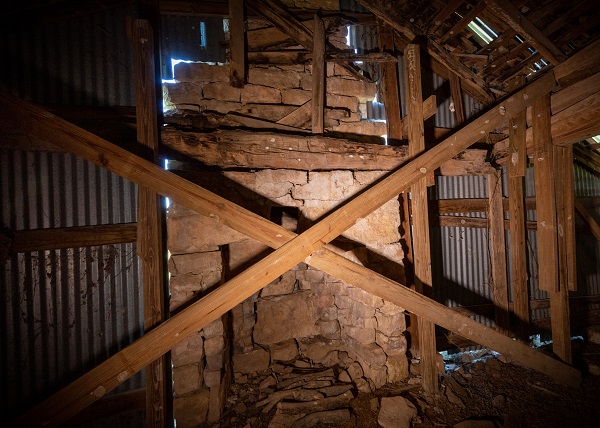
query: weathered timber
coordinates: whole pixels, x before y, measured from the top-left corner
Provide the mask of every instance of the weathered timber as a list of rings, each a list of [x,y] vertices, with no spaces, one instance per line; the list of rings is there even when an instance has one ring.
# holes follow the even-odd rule
[[[578,198],[574,200],[574,206],[577,212],[587,225],[589,229],[598,241],[600,241],[600,226],[589,212],[581,202],[582,201]]]
[[[450,71],[449,74],[449,78],[451,94],[454,111],[455,126],[458,126],[464,122],[464,111],[460,79],[456,74]]]
[[[147,331],[159,324],[167,318],[165,300],[166,291],[164,265],[165,265],[162,235],[162,205],[160,196],[152,190],[142,186],[138,186],[138,229],[136,250],[142,264],[144,323],[144,330]],[[149,152],[147,157],[155,163],[158,161],[159,136],[155,66],[154,32],[149,21],[142,19],[129,19],[128,24],[128,34],[133,56],[136,87],[136,127],[138,144]],[[167,413],[167,398],[171,389],[168,384],[167,368],[170,364],[166,355],[161,355],[146,367],[146,424],[150,427],[161,427],[169,425]]]
[[[509,0],[486,0],[488,9],[492,12],[501,20],[517,31],[529,44],[542,54],[547,59],[555,64],[558,64],[566,59],[566,55],[559,50],[547,37],[516,8]]]
[[[576,161],[596,174],[600,174],[600,153],[592,149],[592,147],[584,148],[580,145],[575,144],[575,145],[570,146],[574,152],[572,154],[575,161]]]
[[[432,95],[423,101],[423,117],[425,121],[435,115],[437,111],[437,106],[436,101],[437,99],[435,95]],[[409,118],[408,114],[401,120],[402,126],[402,133],[407,136],[408,133],[408,124]],[[436,128],[439,129],[444,129],[442,128]]]
[[[443,46],[446,42],[454,37],[457,37],[469,24],[471,22],[484,10],[486,6],[486,2],[479,2],[474,6],[458,21],[439,39],[438,43]]]
[[[14,237],[11,250],[18,253],[69,248],[75,248],[95,246],[121,244],[135,242],[137,238],[137,223],[122,224],[87,226],[60,228],[25,230],[18,230],[13,232]]]
[[[526,173],[527,163],[526,132],[527,131],[526,110],[524,110],[511,117],[509,123],[509,152],[511,167],[509,167],[509,178],[524,177]],[[518,77],[514,83],[519,87],[522,87],[525,82],[524,77]]]
[[[448,69],[451,69],[460,76],[463,82],[463,88],[472,96],[487,105],[494,101],[494,97],[488,92],[486,83],[480,77],[476,75],[456,58],[455,58],[441,47],[431,40],[427,45],[427,53],[438,66],[434,71],[441,71],[440,77],[447,77]],[[403,19],[399,12],[391,2],[378,2],[374,0],[359,0],[357,1],[371,11],[376,17],[384,22],[398,32],[398,36],[402,43],[395,46],[399,49],[405,49],[407,45],[415,40],[416,34],[414,30],[410,28],[410,24]],[[433,69],[435,64],[431,64]]]
[[[54,141],[63,148],[122,175],[131,180],[147,186],[181,204],[216,218],[237,230],[270,245],[281,248],[242,274],[154,329],[137,341],[37,406],[13,422],[12,427],[43,423],[55,427],[121,383],[176,344],[225,312],[300,261],[354,222],[358,218],[365,216],[379,203],[388,200],[420,177],[422,168],[426,165],[436,168],[446,159],[467,147],[476,140],[480,130],[484,133],[502,122],[495,109],[491,109],[439,145],[431,149],[347,204],[342,212],[337,211],[327,217],[325,222],[314,226],[303,234],[293,239],[294,234],[238,207],[174,175],[36,107],[3,92],[0,95],[0,114],[11,113],[15,125],[27,128],[29,133]],[[447,308],[345,259],[328,250],[322,250],[308,259],[314,266],[325,271],[330,269],[343,280],[350,279],[353,284],[404,307],[444,327],[470,337],[507,355],[515,361],[544,372],[561,382],[577,386],[581,380],[579,372],[493,331],[468,318],[452,316]],[[554,79],[541,79],[511,97],[511,101],[500,106],[512,113],[513,108],[520,110],[554,86]],[[367,204],[365,200],[378,200]]]
[[[294,127],[301,127],[307,123],[311,119],[312,109],[312,104],[310,100],[276,122],[279,124]]]
[[[491,255],[492,287],[492,291],[495,307],[495,319],[497,328],[506,334],[509,330],[508,286],[506,259],[506,252],[504,222],[504,212],[502,204],[502,174],[499,170],[494,173],[487,176],[489,211],[488,217],[489,221],[489,250]]]
[[[80,413],[69,422],[74,426],[77,426],[100,419],[129,412],[144,411],[146,403],[146,388],[132,390],[109,395],[97,401],[88,407],[85,412]]]
[[[484,212],[488,210],[488,199],[474,198],[462,199],[451,199],[431,200],[429,201],[431,211],[439,214],[458,213],[480,212]],[[582,197],[577,200],[585,207],[600,207],[600,197]],[[535,210],[536,208],[535,197],[528,197],[524,199],[526,210]],[[509,211],[509,202],[508,198],[503,198],[503,207],[504,211]]]
[[[247,79],[246,72],[245,32],[244,5],[244,0],[230,0],[229,6],[230,60],[230,84],[234,87],[243,87]]]
[[[353,142],[346,139],[307,135],[303,136],[270,132],[252,132],[236,130],[222,130],[211,133],[188,132],[166,127],[161,135],[163,144],[179,152],[206,164],[227,168],[241,167],[254,168],[275,168],[311,170],[330,169],[377,170],[388,171],[393,170],[409,160],[408,150],[406,146],[388,146]],[[440,170],[443,175],[487,174],[492,167],[486,160],[486,150],[468,149],[442,165]]]
[[[248,128],[252,128],[265,130],[266,129],[283,131],[287,132],[304,133],[310,132],[302,128],[286,125],[276,122],[272,122],[264,119],[258,118],[252,116],[248,116],[236,113],[230,113],[225,116],[226,119],[236,122],[241,125]],[[296,109],[292,114],[297,111]]]
[[[550,96],[539,99],[534,103],[533,116],[534,162],[537,216],[538,224],[538,251],[539,273],[539,286],[541,290],[550,291],[555,291],[559,290],[558,281],[558,258],[556,216],[555,187],[553,172],[554,166],[553,151],[550,130]]]
[[[462,4],[463,0],[451,0],[446,3],[447,4],[436,13],[426,25],[427,29],[427,34],[433,34],[446,19],[456,11],[458,7]]]
[[[416,290],[431,297],[432,278],[427,189],[427,176],[424,175],[413,183],[410,190],[411,196],[413,225],[412,232],[413,240],[412,244],[413,254],[414,277]],[[409,44],[404,51],[408,126],[409,153],[411,157],[415,157],[425,151],[423,103],[422,96],[421,67],[419,45]],[[423,387],[426,392],[435,393],[439,390],[436,364],[437,356],[435,345],[435,324],[423,318],[418,318],[418,338],[422,369]]]
[[[325,53],[326,38],[325,29],[323,22],[316,14],[314,18],[313,37],[313,47],[312,76],[312,116],[311,125],[313,134],[322,134],[324,130],[325,89],[326,70]]]
[[[556,66],[553,70],[556,80],[562,88],[566,88],[588,77],[600,72],[600,39],[592,43],[564,62]]]
[[[550,96],[547,95],[536,100],[533,105],[533,130],[535,186],[537,202],[538,240],[539,288],[550,293],[552,336],[554,353],[567,363],[571,363],[570,325],[568,299],[568,290],[564,283],[561,288],[560,279],[561,273],[559,269],[558,234],[556,194],[565,190],[555,187],[564,185],[555,181],[555,160],[550,131],[550,121],[551,113]]]
[[[554,152],[556,169],[555,174],[556,207],[557,215],[558,239],[559,259],[560,287],[565,288],[569,291],[577,291],[575,218],[574,195],[573,170],[573,146],[560,147],[554,146]]]
[[[432,224],[435,225],[450,227],[459,227],[480,228],[489,229],[489,220],[485,218],[479,218],[463,216],[450,216],[442,215],[438,217],[432,217],[431,220]],[[526,221],[523,227],[527,230],[537,230],[537,222],[533,221]],[[505,230],[510,230],[510,220],[504,220],[503,224]]]
[[[402,124],[403,125],[401,116],[398,80],[398,69],[397,64],[382,64],[382,71],[383,75],[381,81],[382,87],[383,101],[386,113],[387,122],[387,138],[392,141],[397,140],[402,140],[403,136]],[[378,38],[381,51],[395,51],[393,34],[391,28],[381,21],[378,21]]]

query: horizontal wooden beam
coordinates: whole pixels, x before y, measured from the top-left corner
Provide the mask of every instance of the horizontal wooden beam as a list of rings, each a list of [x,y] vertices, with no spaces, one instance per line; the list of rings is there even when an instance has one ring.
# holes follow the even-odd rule
[[[12,247],[12,251],[19,253],[60,249],[119,244],[136,242],[137,236],[137,223],[122,224],[87,226],[26,230],[17,230],[13,232],[14,237]]]
[[[406,146],[388,146],[355,142],[351,140],[313,135],[298,135],[261,131],[221,130],[210,133],[182,131],[174,128],[165,127],[162,132],[162,140],[163,144],[178,152],[195,159],[205,164],[225,168],[243,167],[248,168],[270,168],[316,170],[348,169],[353,170],[372,170],[391,171],[410,160]],[[486,160],[487,154],[485,150],[467,149],[454,159],[445,162],[440,169],[442,175],[479,175],[487,173],[493,168]]]

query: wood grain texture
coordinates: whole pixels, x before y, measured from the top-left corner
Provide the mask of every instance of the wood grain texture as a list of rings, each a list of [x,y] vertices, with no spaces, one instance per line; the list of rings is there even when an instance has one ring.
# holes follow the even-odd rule
[[[11,250],[18,253],[59,249],[119,244],[135,242],[137,238],[137,223],[123,224],[88,226],[61,228],[26,230],[18,230],[13,232],[14,238]]]
[[[489,247],[491,262],[492,286],[492,292],[494,300],[495,310],[495,320],[497,328],[501,331],[507,334],[509,330],[509,315],[508,284],[506,260],[505,227],[504,229],[504,213],[502,201],[502,175],[500,169],[493,174],[489,174],[487,177],[489,209],[488,213],[489,227]]]
[[[403,139],[402,118],[400,108],[401,105],[398,78],[398,64],[388,63],[381,65],[383,75],[381,80],[384,108],[385,106],[387,129],[387,136],[388,140],[396,140],[398,141]],[[384,52],[395,52],[393,32],[390,27],[380,20],[378,20],[377,29],[378,27],[378,38],[380,49]]]
[[[502,120],[493,108],[437,146],[424,153],[300,235],[295,237],[292,233],[223,199],[113,145],[43,110],[0,91],[0,114],[11,113],[16,126],[27,129],[29,133],[49,139],[63,148],[170,198],[175,202],[217,219],[237,230],[266,244],[279,249],[193,305],[149,332],[137,341],[12,422],[10,426],[58,425],[121,383],[186,337],[192,334],[233,307],[337,236],[355,222],[405,189],[422,176],[422,169],[438,167],[445,160],[469,146],[483,132],[497,126]],[[447,326],[453,318],[459,334],[476,337],[484,346],[488,344],[520,363],[546,372],[559,381],[573,385],[580,383],[579,372],[488,329],[477,322],[464,317],[452,317],[446,307],[438,304],[423,296],[418,296],[415,305],[411,304],[411,310],[429,320]],[[553,87],[554,79],[539,79],[501,106],[510,111],[514,108],[520,110]],[[326,257],[334,259],[334,265],[344,266],[347,260],[326,249],[307,259],[315,267],[325,270],[329,265],[322,260]],[[391,289],[390,300],[408,309],[406,302],[395,293],[412,296],[412,291],[399,287],[391,280],[395,291]],[[360,271],[356,282],[367,288],[374,278],[367,275],[368,270],[354,267]],[[383,284],[377,284],[378,296],[385,291]],[[359,279],[368,277],[368,285]],[[348,276],[355,277],[354,273],[346,272]]]
[[[326,37],[324,23],[316,14],[314,18],[313,37],[313,41],[312,80],[312,120],[311,122],[313,134],[322,134],[324,130],[325,89],[326,69],[325,55]]]
[[[516,30],[527,42],[544,56],[548,60],[555,64],[559,63],[567,59],[566,55],[559,50],[553,43],[508,0],[486,0],[487,8],[499,18],[506,23],[512,28]]]
[[[554,147],[555,158],[557,167],[556,174],[556,188],[557,210],[559,256],[561,265],[561,287],[566,287],[568,291],[577,291],[576,237],[575,226],[575,208],[573,168],[573,146],[567,147]]]
[[[455,73],[449,72],[449,80],[450,84],[451,96],[454,108],[454,114],[455,126],[458,126],[463,123],[465,119],[463,102],[461,86],[460,79]]]
[[[411,185],[412,219],[413,255],[414,277],[416,290],[426,295],[431,296],[432,279],[427,187],[427,176],[422,176]],[[404,51],[405,65],[406,91],[407,97],[406,102],[408,122],[409,155],[414,158],[425,151],[424,127],[421,72],[420,51],[418,45],[409,44]],[[423,384],[424,391],[435,394],[439,389],[436,363],[437,357],[435,335],[435,324],[423,318],[418,318],[419,349],[421,360]]]
[[[243,87],[247,79],[246,72],[245,21],[244,12],[244,0],[229,0],[229,24],[230,42],[229,46],[230,50],[230,84],[234,87]]]
[[[537,215],[538,227],[538,243],[539,289],[547,291],[555,291],[559,290],[558,279],[558,259],[555,192],[554,171],[554,159],[550,128],[550,96],[544,96],[534,102],[533,109],[533,124],[534,166]]]
[[[164,256],[162,234],[162,221],[161,196],[144,186],[138,186],[138,229],[136,250],[142,265],[144,324],[144,332],[148,331],[166,319],[165,298],[166,291],[164,265]],[[140,19],[128,20],[128,31],[133,57],[136,88],[136,125],[138,145],[144,148],[141,152],[155,164],[158,160],[159,139],[155,63],[154,33],[149,21]],[[166,355],[161,355],[146,367],[146,426],[157,428],[169,425],[167,414],[167,398],[171,389],[167,383],[167,368],[170,364]]]

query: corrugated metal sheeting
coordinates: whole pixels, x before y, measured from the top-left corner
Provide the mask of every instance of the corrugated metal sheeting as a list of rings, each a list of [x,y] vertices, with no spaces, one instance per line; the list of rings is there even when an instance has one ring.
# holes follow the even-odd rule
[[[142,335],[143,313],[141,290],[141,270],[133,244],[50,251],[42,251],[13,255],[0,269],[0,301],[5,309],[0,312],[0,373],[4,399],[0,407],[3,416],[10,418],[85,372]],[[23,98],[42,103],[99,106],[135,105],[135,92],[129,43],[126,34],[126,16],[133,16],[133,2],[90,14],[39,25],[31,25],[15,33],[0,28],[0,50],[4,59],[0,74],[0,85]],[[0,151],[0,193],[2,202],[0,221],[8,228],[14,230],[136,222],[137,187],[132,183],[69,154],[40,152]],[[140,372],[119,390],[143,387],[144,378]]]
[[[3,307],[0,330],[2,346],[0,365],[3,386],[8,392],[8,399],[2,401],[2,414],[14,414],[102,361],[137,338],[142,334],[143,312],[140,278],[141,272],[134,244],[125,244],[16,254],[0,269],[0,300]],[[136,218],[137,186],[113,174],[68,154],[38,152],[0,151],[0,190],[3,203],[0,221],[12,230],[133,222]],[[139,373],[121,389],[142,387],[144,377]]]
[[[130,48],[126,32],[125,17],[133,15],[133,2],[116,7],[113,7],[94,13],[42,24],[29,26],[16,33],[0,28],[0,53],[4,60],[0,72],[0,85],[23,98],[43,103],[76,105],[131,106],[135,104],[135,95]]]

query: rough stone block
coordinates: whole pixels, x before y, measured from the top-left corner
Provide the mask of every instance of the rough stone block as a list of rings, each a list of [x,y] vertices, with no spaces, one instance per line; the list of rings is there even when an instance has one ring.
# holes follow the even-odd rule
[[[215,336],[217,337],[206,338],[204,342],[204,349],[205,355],[210,356],[216,355],[220,353],[224,350],[224,345],[225,345],[223,336]]]
[[[308,181],[307,185],[302,185],[294,186],[292,193],[293,198],[298,199],[312,199],[320,201],[326,200],[335,201],[344,200],[348,191],[354,184],[353,176],[351,171],[333,171],[329,172],[309,172]]]
[[[312,92],[307,90],[299,89],[285,89],[281,91],[282,99],[283,104],[299,106],[304,104],[312,99]]]
[[[375,342],[375,328],[367,328],[352,326],[348,325],[343,328],[343,333],[349,336],[355,340],[359,343],[364,344],[369,344]]]
[[[163,92],[166,92],[170,103],[175,105],[188,104],[198,104],[201,102],[203,95],[203,89],[202,84],[200,84],[189,82],[181,82],[176,84],[166,84],[163,88]]]
[[[219,387],[221,383],[221,380],[222,374],[221,370],[214,370],[208,371],[204,371],[204,384],[210,388]]]
[[[199,364],[204,356],[203,347],[203,339],[201,334],[197,333],[192,336],[182,341],[171,350],[171,356],[173,364],[176,367],[195,363]]]
[[[213,321],[204,327],[202,331],[203,335],[206,339],[211,338],[218,336],[222,336],[224,332],[224,323],[222,318]]]
[[[357,134],[362,135],[381,136],[386,135],[387,131],[386,123],[377,121],[359,121],[357,122],[342,122],[337,126],[333,126],[333,131],[342,133]]]
[[[194,63],[182,62],[174,65],[174,76],[177,81],[182,82],[229,82],[229,66],[222,66],[203,63]]]
[[[404,335],[396,336],[387,336],[377,330],[376,337],[376,343],[382,347],[382,348],[388,356],[395,356],[399,355],[406,354],[407,346],[406,339]]]
[[[340,334],[340,325],[338,320],[329,320],[331,321],[317,320],[316,324],[320,334],[321,335],[328,338],[339,338]]]
[[[379,307],[378,310],[380,312],[387,315],[393,315],[397,313],[405,311],[404,310],[404,308],[402,308],[388,301],[384,301],[384,302],[383,306]]]
[[[253,239],[247,239],[229,244],[229,258],[228,262],[229,266],[229,270],[235,273],[243,270],[243,268],[248,267],[256,261],[263,257],[271,251],[269,247]]]
[[[173,383],[176,395],[179,396],[185,395],[191,392],[199,390],[201,386],[201,370],[198,364],[191,364],[173,368]]]
[[[185,254],[172,255],[169,261],[169,270],[172,275],[194,274],[195,275],[206,275],[210,276],[218,272],[219,280],[222,267],[221,253],[217,251],[212,252]]]
[[[214,83],[208,83],[204,85],[203,90],[203,97],[207,99],[215,99],[223,101],[227,101],[240,102],[242,90],[239,88],[232,87],[229,83],[223,82],[216,82]]]
[[[252,103],[280,104],[282,100],[282,95],[280,90],[275,88],[265,86],[248,84],[244,86],[241,92],[241,99],[243,104]]]
[[[307,184],[307,173],[304,171],[280,170],[263,170],[256,173],[232,172],[226,172],[225,176],[258,194],[274,201],[280,200],[290,195],[293,186]]]
[[[298,72],[289,70],[283,70],[275,68],[250,68],[248,72],[248,83],[255,85],[261,85],[281,89],[285,89],[300,88],[300,75]]]
[[[391,383],[401,381],[407,378],[409,373],[408,362],[406,355],[402,354],[403,355],[392,356],[388,356],[386,363],[388,377],[386,382]]]
[[[382,397],[381,402],[381,406],[377,421],[382,428],[411,428],[412,419],[417,415],[417,408],[407,399],[400,396],[396,396],[394,397]]]
[[[387,336],[401,336],[406,329],[406,315],[402,312],[397,313],[388,315],[378,311],[374,314],[377,320],[377,329],[383,334]]]
[[[374,83],[365,82],[352,79],[348,79],[340,77],[332,77],[327,79],[326,84],[326,90],[328,94],[347,95],[356,97],[360,100],[364,101],[374,99],[376,92],[376,84]]]
[[[240,113],[264,119],[272,121],[277,121],[289,114],[297,108],[298,106],[277,104],[268,104],[246,103],[239,111]]]
[[[202,111],[207,111],[216,112],[224,114],[231,112],[237,112],[242,111],[242,104],[237,102],[225,101],[216,100],[208,99],[204,99],[198,102]]]
[[[348,287],[347,292],[348,296],[352,299],[356,301],[360,302],[368,306],[376,308],[383,306],[383,299],[365,291],[359,288],[353,287]]]
[[[332,307],[316,308],[316,315],[320,320],[327,321],[337,320],[338,318],[338,311],[337,307]]]
[[[358,105],[359,103],[357,98],[353,96],[349,96],[332,94],[328,94],[326,98],[327,107],[334,108],[341,108],[346,109],[351,112],[356,113],[358,110]]]
[[[358,361],[356,361],[350,365],[347,369],[347,371],[352,380],[355,381],[360,378],[365,374],[361,365]]]
[[[257,320],[254,330],[254,339],[256,343],[269,345],[270,344],[282,342],[293,338],[308,337],[316,335],[318,331],[315,323],[316,319],[315,312],[310,300],[310,292],[298,292],[290,295],[275,297],[259,301],[257,304]]]
[[[283,275],[263,288],[260,293],[261,298],[262,297],[290,294],[294,291],[296,282],[296,277],[294,271],[288,271]]]
[[[200,292],[211,284],[208,280],[209,276],[190,274],[182,274],[184,275],[171,276],[169,285],[171,294],[171,298],[176,300],[181,298],[184,295],[188,295]],[[212,284],[220,282],[220,276],[216,279],[216,274],[210,276],[213,280]]]
[[[271,360],[275,362],[276,361],[289,361],[295,359],[298,355],[299,351],[298,349],[298,345],[295,339],[291,339],[280,343],[277,343],[270,345]]]
[[[335,300],[333,295],[329,294],[316,294],[318,295],[313,295],[312,299],[312,303],[314,307],[319,308],[330,308],[335,306]]]
[[[314,363],[318,364],[331,365],[339,362],[338,359],[337,352],[343,345],[340,340],[333,340],[320,336],[315,336],[317,337],[299,340],[299,346],[301,355],[307,357]]]
[[[173,398],[174,415],[178,428],[195,428],[206,422],[209,402],[209,388],[203,388],[197,392],[191,395],[181,397],[177,396]]]
[[[354,318],[371,318],[375,316],[375,308],[355,300],[349,297],[349,308]]]
[[[347,338],[346,343],[350,355],[350,351],[354,353],[357,360],[361,359],[367,363],[372,367],[380,367],[384,365],[387,359],[387,356],[381,347],[375,343],[365,344],[361,344],[351,338]]]
[[[206,363],[205,370],[212,370],[210,371],[221,370],[224,366],[224,357],[223,353],[219,353],[219,354],[211,356],[207,356],[206,359]]]
[[[248,374],[257,372],[261,372],[268,369],[270,362],[270,353],[262,348],[258,348],[251,352],[244,354],[233,354],[233,361],[234,371],[239,373]]]

